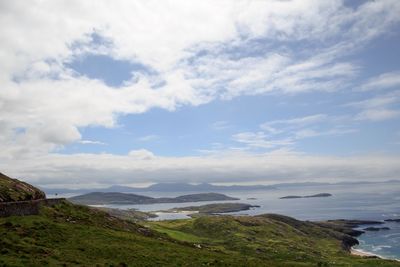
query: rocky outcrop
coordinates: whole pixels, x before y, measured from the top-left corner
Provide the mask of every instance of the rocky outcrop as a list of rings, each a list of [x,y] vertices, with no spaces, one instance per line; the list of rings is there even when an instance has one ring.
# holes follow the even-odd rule
[[[33,186],[29,184],[16,179],[11,178],[1,173],[0,174],[0,203],[3,202],[27,201],[32,200],[45,199],[46,197],[44,192]]]

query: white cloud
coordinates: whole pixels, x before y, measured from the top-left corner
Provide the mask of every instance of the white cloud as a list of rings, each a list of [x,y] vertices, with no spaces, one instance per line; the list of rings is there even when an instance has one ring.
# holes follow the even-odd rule
[[[214,130],[223,130],[231,127],[230,123],[227,121],[218,121],[214,122],[211,126]]]
[[[312,124],[319,123],[324,121],[329,117],[325,114],[316,114],[312,115],[301,117],[291,119],[281,120],[276,120],[264,123],[260,125],[261,129],[269,129],[269,127],[276,125],[282,125],[286,127],[303,127]]]
[[[368,99],[360,101],[348,103],[346,106],[353,107],[361,110],[355,117],[356,120],[382,121],[400,117],[400,110],[393,105],[400,102],[400,91],[397,91],[383,95],[374,96]]]
[[[236,142],[244,144],[247,149],[262,148],[270,150],[272,149],[289,149],[298,143],[301,139],[325,136],[337,136],[354,133],[356,130],[343,123],[349,119],[335,116],[329,116],[325,114],[315,114],[302,117],[280,120],[267,121],[259,126],[262,131],[254,132],[244,132],[233,135],[232,139]]]
[[[387,157],[380,155],[374,155],[359,157],[311,156],[283,151],[257,155],[240,152],[233,152],[201,157],[153,157],[151,152],[144,150],[138,150],[127,156],[120,156],[108,154],[86,154],[68,155],[52,154],[32,159],[21,159],[8,162],[2,161],[0,165],[2,172],[14,177],[19,177],[28,182],[50,187],[54,185],[62,184],[68,187],[103,186],[114,184],[128,184],[146,182],[171,182],[176,181],[199,182],[244,182],[255,183],[259,182],[308,181],[329,182],[366,180],[377,181],[392,179],[397,179],[400,169],[398,157]]]
[[[106,143],[100,141],[86,140],[80,140],[79,142],[80,144],[84,144],[87,145],[85,144],[94,145],[106,145]]]
[[[155,158],[155,156],[151,151],[144,149],[141,149],[137,150],[131,150],[128,154],[129,157],[140,160],[151,160]]]
[[[381,121],[382,121],[400,117],[400,110],[382,109],[371,109],[369,110],[365,110],[356,115],[356,119],[359,120]]]
[[[280,139],[282,140],[274,139],[268,140],[267,135],[263,132],[241,132],[243,133],[238,133],[232,136],[232,139],[236,142],[242,143],[251,148],[273,148],[277,146],[287,146],[293,144],[293,140],[289,139]]]
[[[359,87],[363,90],[381,90],[389,88],[400,87],[400,72],[396,71],[392,72],[384,73],[376,77],[371,78],[365,83]]]
[[[144,142],[153,141],[159,139],[159,136],[154,134],[150,134],[152,135],[148,135],[137,138],[138,141]]]

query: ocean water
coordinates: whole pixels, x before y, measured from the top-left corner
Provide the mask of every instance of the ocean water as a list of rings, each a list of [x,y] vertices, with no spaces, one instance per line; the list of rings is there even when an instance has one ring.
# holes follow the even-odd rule
[[[359,237],[358,238],[360,244],[354,248],[375,254],[380,256],[384,258],[396,259],[400,259],[400,222],[384,222],[386,223],[375,227],[389,227],[391,230],[382,230],[377,232],[369,231]],[[357,229],[362,229],[368,226],[361,226]]]
[[[333,219],[348,219],[383,220],[391,218],[400,218],[400,183],[391,183],[357,184],[338,185],[308,186],[285,188],[279,188],[275,190],[220,192],[227,195],[240,198],[240,200],[226,202],[240,202],[261,206],[252,210],[237,212],[232,214],[254,215],[266,213],[275,213],[290,216],[302,220],[308,220],[313,221]],[[368,232],[359,237],[360,245],[356,248],[388,258],[400,259],[400,223],[388,223],[379,227],[387,226],[392,229],[386,231]],[[193,203],[173,203],[142,205],[107,205],[107,207],[126,209],[133,208],[144,211],[154,211],[167,210],[176,207],[181,207],[197,205],[202,205],[216,202],[195,202]],[[333,197],[319,198],[287,199],[278,199],[281,197],[289,195],[311,195],[319,193],[331,193]],[[156,212],[159,217],[155,220],[164,220],[186,218],[188,214]],[[188,194],[188,192],[172,192],[164,193],[142,192],[138,194],[156,197],[170,197]]]

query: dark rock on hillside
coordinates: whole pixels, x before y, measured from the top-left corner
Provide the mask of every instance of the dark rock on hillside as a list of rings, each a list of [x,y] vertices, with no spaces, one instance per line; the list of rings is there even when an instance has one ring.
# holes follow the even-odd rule
[[[358,227],[361,225],[380,225],[385,223],[381,221],[367,220],[351,220],[339,219],[337,220],[328,220],[327,222],[334,224],[347,226],[348,227],[354,227],[352,228]]]
[[[349,220],[339,219],[337,220],[331,220],[320,222],[316,222],[317,225],[324,227],[333,229],[336,231],[338,231],[354,237],[360,236],[361,234],[365,233],[365,231],[354,229],[362,225],[380,225],[384,223],[380,221],[362,220]]]
[[[0,174],[0,202],[7,202],[24,201],[42,199],[46,199],[45,193],[33,186],[29,184],[16,179],[11,178],[1,173]]]

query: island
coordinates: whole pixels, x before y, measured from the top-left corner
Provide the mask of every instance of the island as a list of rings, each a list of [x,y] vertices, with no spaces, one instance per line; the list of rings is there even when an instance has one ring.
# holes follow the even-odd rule
[[[387,219],[383,221],[390,222],[400,222],[400,218],[395,218],[397,219]]]
[[[106,205],[115,204],[122,205],[127,204],[131,205],[136,204],[146,204],[169,203],[180,203],[191,202],[214,201],[218,201],[239,200],[238,198],[230,197],[223,194],[215,193],[204,193],[184,195],[176,197],[170,198],[165,197],[161,198],[155,198],[141,195],[133,194],[122,193],[112,192],[109,193],[105,192],[94,192],[69,198],[68,200],[74,203],[88,205]]]
[[[367,231],[377,231],[386,230],[390,230],[390,228],[388,227],[371,227],[373,226],[365,228],[362,230]]]
[[[292,195],[282,197],[279,199],[289,199],[306,198],[311,198],[326,197],[330,197],[333,195],[329,193],[318,193],[320,194],[308,195],[304,196]]]
[[[242,211],[247,210],[251,210],[249,209],[254,208],[261,207],[257,205],[253,205],[242,203],[212,203],[214,204],[210,204],[198,206],[190,206],[186,207],[174,208],[167,211],[170,212],[184,212],[191,211],[200,213],[205,214],[210,214],[225,213]]]

